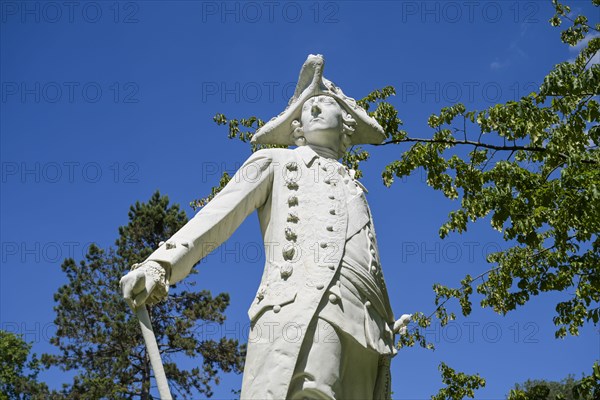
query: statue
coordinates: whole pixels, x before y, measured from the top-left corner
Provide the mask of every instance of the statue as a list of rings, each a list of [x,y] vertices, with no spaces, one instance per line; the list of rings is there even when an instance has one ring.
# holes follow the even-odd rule
[[[134,307],[158,301],[166,296],[169,284],[185,279],[193,266],[215,248],[204,243],[222,244],[250,213],[258,211],[267,257],[261,284],[248,312],[251,324],[241,395],[242,399],[385,399],[390,397],[390,361],[395,352],[395,334],[408,322],[405,316],[395,324],[381,268],[373,221],[365,197],[366,189],[354,177],[354,172],[337,161],[351,144],[380,144],[385,138],[382,127],[350,98],[323,76],[324,59],[319,55],[310,55],[302,68],[295,92],[286,109],[259,129],[252,139],[254,143],[296,145],[295,149],[263,149],[252,154],[224,189],[178,232],[120,280],[124,298]]]

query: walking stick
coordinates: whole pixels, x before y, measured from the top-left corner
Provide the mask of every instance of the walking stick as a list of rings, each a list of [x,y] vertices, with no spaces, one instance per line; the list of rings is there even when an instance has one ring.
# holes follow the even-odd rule
[[[140,325],[153,371],[155,376],[156,381],[161,400],[172,400],[172,398],[166,376],[164,370],[157,342],[151,324],[149,315],[145,305],[141,305],[135,309]]]

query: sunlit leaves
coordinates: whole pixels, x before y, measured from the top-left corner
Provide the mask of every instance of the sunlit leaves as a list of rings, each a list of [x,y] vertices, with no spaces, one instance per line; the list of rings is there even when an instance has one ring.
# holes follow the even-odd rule
[[[30,355],[31,345],[24,340],[22,336],[5,330],[0,330],[0,400],[21,399],[25,400],[44,399],[50,397],[50,391],[45,383],[38,382],[37,377],[40,370],[39,360],[35,354]]]
[[[516,384],[514,389],[511,390],[508,396],[508,400],[546,400],[550,399],[563,400],[595,400],[600,398],[600,366],[597,361],[593,366],[591,375],[576,380],[574,375],[570,375],[559,382],[540,380],[528,380],[522,384]]]
[[[437,394],[431,397],[432,400],[459,400],[465,398],[465,397],[474,398],[475,394],[474,395],[475,390],[485,386],[486,381],[477,374],[469,375],[462,372],[457,372],[446,364],[442,362],[438,368],[441,374],[443,382],[446,386],[441,389]]]
[[[419,345],[430,348],[419,330],[430,325],[434,315],[444,326],[456,316],[446,308],[448,300],[457,299],[463,315],[470,315],[473,306],[471,296],[475,288],[482,307],[491,307],[496,313],[505,314],[525,304],[533,297],[546,292],[562,292],[567,296],[556,305],[556,336],[576,335],[585,323],[598,323],[600,319],[600,153],[600,111],[597,97],[600,93],[600,66],[591,60],[600,52],[600,37],[586,37],[593,29],[585,16],[572,16],[570,8],[555,1],[556,14],[549,22],[557,27],[567,20],[572,24],[562,33],[562,40],[572,46],[579,45],[581,49],[575,61],[558,64],[544,79],[538,91],[518,100],[495,105],[483,110],[467,110],[460,104],[445,108],[429,117],[427,124],[434,130],[429,138],[416,138],[404,133],[388,143],[409,143],[411,147],[400,153],[398,159],[390,162],[382,173],[383,183],[388,187],[398,178],[409,176],[417,170],[425,171],[428,185],[451,199],[460,199],[460,208],[452,212],[439,231],[440,237],[466,232],[469,224],[485,217],[506,242],[506,249],[489,255],[487,259],[490,265],[476,278],[466,275],[457,289],[435,284],[435,310],[429,317],[422,314],[407,336],[401,338],[398,346]],[[440,398],[467,395],[445,391]],[[451,377],[460,376],[453,371],[446,370]]]
[[[576,334],[584,322],[598,320],[599,285],[598,255],[600,224],[600,198],[599,105],[594,96],[600,94],[600,66],[589,62],[600,50],[599,38],[592,38],[582,49],[576,61],[558,64],[544,80],[538,92],[514,101],[495,105],[483,111],[467,111],[462,104],[446,107],[429,118],[428,124],[434,131],[431,138],[418,139],[403,135],[399,142],[413,143],[398,159],[389,163],[382,174],[384,185],[390,186],[396,177],[410,176],[416,169],[423,169],[427,176],[427,184],[450,199],[460,198],[460,208],[450,213],[448,220],[439,230],[440,237],[465,232],[470,223],[486,217],[507,243],[507,250],[489,255],[488,261],[493,265],[484,281],[472,282],[483,297],[481,304],[503,314],[527,303],[531,297],[543,292],[573,290],[574,297],[557,305],[557,335]],[[443,310],[446,299],[457,298],[464,314],[468,315],[473,307],[467,295],[472,288],[463,281],[460,288],[454,289],[436,286],[436,314],[444,323],[453,315]],[[572,24],[563,36],[563,41],[571,45],[577,44],[590,29],[584,16],[570,17],[570,8],[556,3],[557,14],[551,23],[558,26],[563,18],[571,19]],[[458,148],[467,146],[473,149],[466,153]]]

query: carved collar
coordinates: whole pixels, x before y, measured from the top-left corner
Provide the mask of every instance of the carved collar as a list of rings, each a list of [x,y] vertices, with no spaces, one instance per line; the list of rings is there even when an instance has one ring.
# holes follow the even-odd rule
[[[311,147],[307,145],[305,146],[301,146],[297,147],[294,151],[298,152],[300,156],[303,160],[306,166],[310,167],[315,159],[320,157],[322,158],[324,157],[319,156]],[[339,163],[339,162],[340,161],[327,158],[327,160],[330,160],[335,161]]]
[[[310,168],[315,159],[320,157],[313,149],[308,146],[300,146],[292,151],[296,151],[300,156],[304,162],[306,166]],[[364,185],[360,182],[354,178],[355,172],[354,170],[349,170],[347,171],[354,182],[366,193],[368,193],[368,191]],[[334,160],[341,165],[338,160]]]

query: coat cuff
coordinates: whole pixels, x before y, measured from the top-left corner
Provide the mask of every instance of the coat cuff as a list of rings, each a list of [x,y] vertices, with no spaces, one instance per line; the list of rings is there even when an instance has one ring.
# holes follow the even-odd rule
[[[155,304],[166,299],[169,289],[169,282],[166,269],[161,265],[154,261],[146,261],[142,263],[133,265],[132,270],[139,269],[143,270],[146,278],[155,281],[155,287],[149,295],[145,302],[146,304],[151,305]]]

